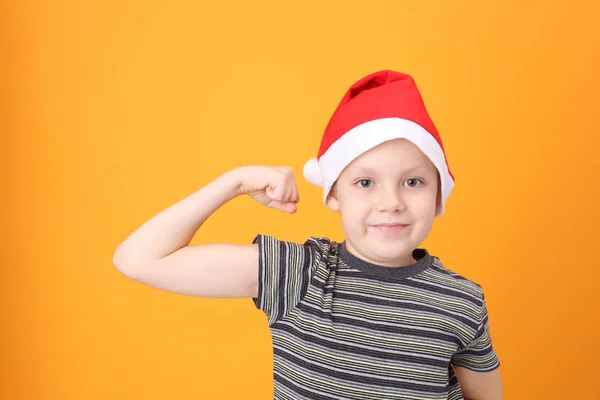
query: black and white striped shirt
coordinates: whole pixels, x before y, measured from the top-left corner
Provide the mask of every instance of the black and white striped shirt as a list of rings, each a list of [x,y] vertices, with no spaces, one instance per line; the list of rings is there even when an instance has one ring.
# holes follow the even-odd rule
[[[403,268],[389,268],[368,263],[349,253],[343,243],[337,243],[326,238],[309,238],[304,244],[281,241],[266,235],[259,235],[253,240],[259,246],[259,293],[254,302],[267,316],[272,336],[274,356],[274,398],[278,400],[309,400],[463,399],[452,365],[484,372],[498,368],[499,362],[491,343],[485,299],[480,286],[445,268],[437,257],[432,256],[424,249],[414,250],[416,263]]]

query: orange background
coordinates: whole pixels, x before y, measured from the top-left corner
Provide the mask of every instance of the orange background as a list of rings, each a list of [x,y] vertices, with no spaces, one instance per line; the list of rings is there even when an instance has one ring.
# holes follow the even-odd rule
[[[413,74],[443,138],[457,187],[425,245],[450,268],[483,285],[487,296],[494,345],[500,357],[507,399],[598,399],[598,306],[598,182],[600,31],[597,4],[565,1],[471,1],[298,2],[264,1],[228,3],[145,1],[78,2],[72,1],[3,2],[1,11],[3,173],[5,177],[2,288],[2,362],[0,398],[10,399],[272,399],[272,349],[266,320],[249,299],[201,299],[162,292],[123,278],[110,263],[117,245],[143,222],[232,167],[249,164],[290,165],[295,168],[302,200],[295,216],[262,207],[248,198],[234,199],[208,221],[191,243],[224,242],[249,243],[258,231],[297,241],[319,235],[343,239],[339,218],[320,203],[321,191],[303,180],[301,170],[306,158],[315,155],[327,120],[349,85],[366,74],[386,67]]]

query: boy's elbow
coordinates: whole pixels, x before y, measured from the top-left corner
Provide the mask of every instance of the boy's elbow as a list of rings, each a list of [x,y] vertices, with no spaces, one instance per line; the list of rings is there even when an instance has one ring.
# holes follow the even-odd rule
[[[130,277],[131,273],[131,268],[126,266],[126,265],[118,260],[113,258],[112,262],[115,269],[120,273],[126,277]]]
[[[113,255],[112,259],[112,263],[116,270],[126,277],[133,279],[134,271],[136,268],[133,266],[135,265],[132,261],[128,259],[117,249]]]

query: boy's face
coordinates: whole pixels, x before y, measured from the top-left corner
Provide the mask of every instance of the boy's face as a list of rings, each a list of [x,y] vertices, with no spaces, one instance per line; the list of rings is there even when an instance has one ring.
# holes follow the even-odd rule
[[[414,262],[411,252],[424,241],[432,227],[439,201],[438,190],[438,172],[434,165],[416,145],[406,139],[395,139],[383,143],[359,156],[343,170],[328,197],[327,204],[332,211],[339,211],[346,236],[346,246],[352,254],[372,263],[384,266],[403,266]]]

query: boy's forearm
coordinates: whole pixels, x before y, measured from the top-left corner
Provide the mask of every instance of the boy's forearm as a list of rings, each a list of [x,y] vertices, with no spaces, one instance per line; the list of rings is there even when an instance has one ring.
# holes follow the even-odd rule
[[[122,242],[116,250],[113,257],[113,265],[118,266],[134,265],[162,258],[189,244],[195,234],[201,226],[216,210],[229,201],[241,194],[240,190],[239,169],[234,169],[220,176],[199,190],[162,211],[141,226]]]

